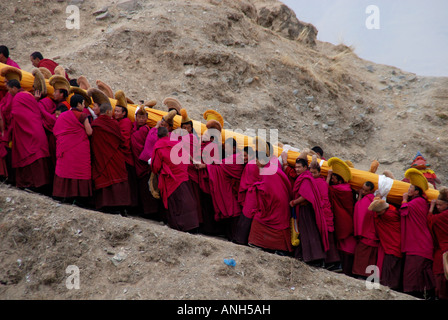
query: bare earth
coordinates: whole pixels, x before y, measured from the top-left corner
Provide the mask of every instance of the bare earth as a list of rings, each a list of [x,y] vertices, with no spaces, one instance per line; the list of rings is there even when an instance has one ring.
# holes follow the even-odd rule
[[[165,110],[161,102],[167,96],[176,97],[188,111],[191,118],[201,120],[203,111],[211,108],[220,112],[226,121],[225,128],[242,130],[279,129],[279,141],[301,149],[321,145],[327,158],[335,156],[352,161],[357,168],[367,171],[373,158],[380,161],[379,173],[388,168],[400,181],[417,151],[421,151],[445,185],[448,171],[444,161],[447,157],[448,79],[419,76],[391,66],[380,65],[360,59],[348,46],[317,42],[314,27],[300,21],[276,0],[209,0],[99,1],[79,0],[63,1],[0,1],[1,42],[10,48],[12,58],[25,70],[32,71],[29,54],[36,50],[64,66],[71,77],[86,76],[93,87],[97,78],[109,84],[115,92],[121,88],[133,101],[157,99],[155,108]],[[233,244],[221,239],[178,232],[156,222],[135,217],[114,216],[59,203],[47,197],[26,192],[3,184],[0,189],[0,299],[177,299],[372,300],[414,299],[384,287],[369,290],[363,281],[308,266],[296,260]],[[80,29],[66,29],[66,8],[70,3],[80,7]],[[76,266],[80,273],[80,289],[67,289],[67,266]],[[236,267],[224,265],[225,258],[235,258]]]

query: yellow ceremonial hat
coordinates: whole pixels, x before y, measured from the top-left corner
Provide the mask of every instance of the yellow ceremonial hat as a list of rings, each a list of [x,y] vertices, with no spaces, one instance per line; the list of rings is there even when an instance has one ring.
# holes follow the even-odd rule
[[[45,97],[47,94],[47,88],[44,76],[40,70],[36,68],[32,70],[32,74],[34,77],[34,81],[33,86],[34,90],[37,90],[41,92],[42,93],[42,97]]]
[[[70,90],[70,84],[68,80],[63,76],[59,75],[53,75],[49,80],[49,84],[56,90],[60,89],[64,89],[68,91]]]
[[[220,131],[223,129],[224,125],[224,120],[222,116],[217,112],[213,110],[207,110],[203,115],[204,119],[207,120],[206,127],[209,128],[215,128]]]
[[[350,168],[347,163],[340,159],[336,157],[331,157],[327,162],[328,166],[332,168],[332,171],[342,177],[344,180],[346,182],[350,181],[352,177]]]
[[[191,120],[188,115],[186,109],[182,108],[180,111],[182,118],[181,123],[183,124],[191,121]]]
[[[167,106],[168,110],[169,111],[173,109],[176,110],[177,114],[180,115],[181,106],[180,102],[176,99],[171,97],[168,97],[163,100],[163,104]]]
[[[177,111],[175,110],[171,110],[171,111],[166,114],[166,115],[162,117],[163,120],[172,125],[174,122],[174,118],[177,114]]]
[[[72,86],[69,91],[69,94],[78,94],[82,96],[84,98],[85,102],[85,106],[87,107],[91,105],[92,104],[92,100],[90,96],[87,93],[87,91],[79,87]]]
[[[98,89],[99,89],[106,94],[106,96],[113,99],[114,98],[114,94],[110,86],[108,85],[104,82],[100,80],[97,80],[96,82]]]
[[[49,71],[50,70],[44,67],[39,67],[38,69],[40,70],[43,75],[45,79],[50,79],[52,75],[53,74]]]
[[[157,104],[157,101],[154,99],[150,99],[152,100],[146,101],[144,102],[144,106],[151,108]]]
[[[95,88],[91,88],[87,90],[87,94],[92,98],[93,102],[98,104],[99,105],[103,104],[104,103],[111,104],[110,101],[109,97],[102,91],[99,89]]]
[[[115,94],[115,98],[117,101],[116,105],[119,106],[126,108],[127,108],[127,100],[125,94],[122,90],[118,90]]]
[[[22,71],[16,67],[8,66],[1,69],[0,75],[6,79],[6,81],[8,81],[14,79],[18,80],[20,82],[22,79]]]
[[[85,76],[81,75],[82,76],[79,76],[77,80],[78,86],[82,89],[86,90],[87,91],[91,87],[89,82]]]
[[[428,187],[428,182],[426,178],[421,171],[415,168],[409,168],[405,173],[405,178],[409,179],[410,184],[411,184],[420,188],[424,191],[428,190],[429,186]]]

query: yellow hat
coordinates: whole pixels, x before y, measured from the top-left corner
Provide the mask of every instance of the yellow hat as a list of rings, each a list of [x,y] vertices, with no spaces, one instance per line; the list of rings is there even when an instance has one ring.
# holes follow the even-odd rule
[[[127,100],[125,95],[123,91],[122,90],[118,90],[115,94],[115,99],[117,100],[116,105],[119,106],[126,108],[127,108]]]
[[[95,88],[91,88],[87,90],[87,93],[90,98],[91,97],[93,102],[96,103],[100,105],[104,103],[110,104],[110,100],[106,95],[104,92],[99,89]]]
[[[174,121],[175,120],[173,120],[176,115],[177,115],[177,111],[175,110],[171,110],[171,111],[166,114],[166,115],[162,117],[163,120],[172,125],[173,125]]]
[[[92,100],[90,96],[87,93],[87,91],[79,87],[72,86],[69,91],[69,94],[78,94],[82,96],[84,98],[85,102],[85,106],[87,107],[91,105],[92,104]]]
[[[379,198],[375,198],[374,201],[372,201],[368,208],[368,210],[376,212],[380,212],[384,210],[389,208],[389,205],[386,201]]]
[[[222,116],[217,112],[213,110],[207,110],[203,115],[204,119],[207,120],[206,127],[209,128],[215,128],[220,131],[223,129],[224,125],[224,120]]]
[[[103,82],[104,81],[98,80],[96,82],[98,89],[99,89],[105,93],[107,97],[114,99],[114,94],[110,86]]]
[[[43,75],[45,79],[50,79],[52,75],[53,74],[49,71],[50,70],[44,67],[39,67],[38,69],[40,70]]]
[[[426,178],[421,171],[415,168],[409,168],[405,173],[405,178],[409,179],[410,183],[411,184],[420,188],[424,191],[428,190],[428,182]]]
[[[6,81],[8,81],[14,79],[18,80],[20,82],[22,79],[22,71],[16,67],[8,66],[1,69],[0,75],[6,79]]]
[[[349,160],[345,160],[345,163],[349,166],[347,167],[353,168],[354,168],[354,167],[353,163]]]
[[[369,172],[373,173],[377,173],[376,172],[378,168],[380,163],[378,162],[380,161],[374,160],[373,160],[370,167]]]
[[[163,100],[163,104],[167,106],[168,110],[169,111],[173,109],[175,109],[178,115],[180,115],[180,111],[182,107],[181,106],[180,102],[176,99],[171,97],[168,97]]]
[[[34,90],[37,90],[41,92],[42,93],[42,97],[45,97],[47,94],[47,88],[46,84],[45,79],[42,73],[39,69],[36,68],[32,70],[32,74],[34,77],[34,81],[33,86]]]
[[[151,100],[144,102],[144,106],[149,107],[151,108],[157,104],[157,101],[155,99],[151,99]]]
[[[80,88],[86,90],[86,91],[91,87],[90,84],[85,76],[82,75],[78,77],[77,82]]]
[[[181,123],[183,124],[191,121],[191,120],[188,115],[186,110],[183,107],[180,111],[182,118]]]
[[[312,159],[309,166],[311,170],[312,169],[320,169],[320,165],[318,161],[316,160],[318,159],[316,154],[313,154],[312,157]]]
[[[387,177],[395,180],[395,178],[393,174],[390,170],[384,170],[382,174]]]
[[[66,77],[65,76],[65,69],[61,66],[59,65],[55,67],[54,71],[54,75],[58,75]]]
[[[64,89],[68,91],[70,90],[70,84],[68,80],[63,76],[59,75],[53,75],[49,80],[49,84],[56,90],[60,89]]]
[[[347,163],[340,159],[336,157],[331,157],[327,162],[328,166],[332,168],[332,171],[342,177],[346,183],[347,182],[350,181],[352,177],[350,168],[347,164]]]
[[[147,117],[148,115],[147,110],[146,112],[145,106],[138,106],[135,111],[135,116],[142,115]]]

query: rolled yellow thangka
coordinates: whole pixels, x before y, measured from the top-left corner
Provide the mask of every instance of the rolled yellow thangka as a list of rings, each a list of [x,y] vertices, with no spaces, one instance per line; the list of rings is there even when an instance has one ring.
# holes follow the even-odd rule
[[[291,241],[292,245],[296,247],[297,246],[300,244],[299,236],[299,232],[296,231],[296,219],[292,217],[291,217],[290,221],[291,227],[290,225],[291,233]]]

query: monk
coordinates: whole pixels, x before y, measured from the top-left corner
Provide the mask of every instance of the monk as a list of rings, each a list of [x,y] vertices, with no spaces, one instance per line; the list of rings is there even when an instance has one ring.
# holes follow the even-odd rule
[[[402,291],[402,270],[403,262],[401,250],[401,229],[400,214],[396,207],[388,203],[384,200],[380,198],[374,198],[374,199],[367,209],[373,212],[375,227],[377,231],[379,242],[379,253],[381,250],[384,254],[383,258],[378,257],[378,267],[380,270],[380,284],[387,286],[395,290]]]
[[[44,59],[43,55],[39,52],[35,51],[37,52],[33,52],[30,56],[30,60],[33,66],[37,68],[43,67],[49,70],[52,75],[56,74],[55,73],[55,69],[59,64],[49,59]],[[65,71],[65,78],[69,81],[71,80],[70,79],[67,73]]]
[[[117,121],[112,118],[112,106],[106,103],[100,105],[100,116],[92,122],[92,126],[93,132],[91,138],[92,166],[92,177],[94,185],[94,198],[96,209],[126,215],[125,207],[130,206],[131,200],[124,154],[121,150],[124,140],[121,134]]]
[[[267,146],[265,150],[256,150],[257,165],[260,171],[260,181],[254,183],[252,187],[256,190],[256,194],[257,206],[254,213],[248,240],[248,244],[269,251],[282,255],[290,255],[293,250],[291,241],[290,226],[290,222],[291,214],[289,205],[292,195],[290,182],[281,167],[277,157],[271,157]]]
[[[403,287],[403,291],[421,298],[427,297],[432,295],[435,287],[435,282],[432,270],[433,260],[433,248],[434,250],[433,240],[427,222],[427,216],[429,211],[429,207],[422,187],[411,184],[407,192],[403,194],[403,200],[400,208],[401,222],[401,240],[402,252],[404,256]]]
[[[330,169],[327,176],[327,183],[329,183],[329,191],[330,201],[332,205],[334,216],[334,226],[336,239],[343,273],[352,277],[352,271],[354,255],[356,244],[356,240],[354,237],[353,216],[354,210],[354,194],[349,183],[341,175]]]
[[[352,273],[359,276],[362,278],[366,278],[371,274],[366,272],[366,268],[371,265],[377,265],[379,240],[375,228],[373,212],[369,211],[368,208],[373,200],[374,198],[374,184],[367,180],[359,191],[357,202],[355,203],[353,219],[354,223],[354,235],[357,240],[357,244],[355,249],[353,267]]]
[[[11,110],[13,97],[7,90],[6,93],[2,99],[0,99],[0,113],[2,120],[1,122],[2,124],[0,136],[0,161],[1,169],[2,173],[0,175],[7,179],[8,182],[14,185],[15,183],[15,170],[12,169],[11,164],[12,126],[12,121]]]
[[[167,128],[169,133],[173,131],[174,124],[173,120],[175,115],[177,114],[177,110],[172,110],[167,114],[163,116],[161,120],[157,122],[156,126],[149,131],[147,135],[143,149],[139,157],[140,160],[150,163],[151,158],[153,154],[155,144],[158,140],[157,131],[158,133],[158,128],[163,127]]]
[[[8,47],[4,45],[0,45],[0,63],[2,63],[16,68],[21,69],[17,63],[13,60],[10,58],[10,54],[9,49]]]
[[[41,91],[37,90],[34,91],[34,95],[40,109],[42,121],[48,139],[50,155],[50,169],[52,180],[56,161],[56,141],[53,132],[53,128],[56,121],[55,111],[59,106],[63,105],[70,109],[71,107],[67,99],[69,95],[70,84],[63,76],[55,75],[50,78],[49,83],[54,88],[53,99],[48,96],[43,97]]]
[[[37,103],[32,94],[22,89],[18,80],[13,79],[7,82],[7,87],[9,94],[13,97],[11,109],[12,124],[12,167],[16,169],[16,186],[20,188],[42,188],[50,183],[48,163],[49,152],[48,143],[42,123],[39,109]]]
[[[244,154],[244,168],[241,176],[238,193],[238,201],[242,209],[242,212],[239,217],[234,236],[233,241],[238,244],[247,245],[248,243],[248,239],[253,218],[257,208],[256,190],[253,188],[253,184],[261,180],[258,167],[255,158],[253,150],[250,146],[245,146],[243,150]]]
[[[92,134],[92,129],[86,114],[82,112],[85,106],[85,100],[81,95],[75,94],[70,99],[71,110],[61,113],[55,124],[53,130],[56,140],[56,165],[53,186],[53,196],[69,200],[69,201],[76,200],[82,203],[83,199],[93,196],[92,182],[91,177],[91,157],[90,142],[89,138]],[[85,205],[88,205],[86,200]]]
[[[128,174],[128,182],[131,194],[131,204],[130,211],[135,213],[138,207],[139,200],[138,199],[137,180],[136,173],[135,164],[131,149],[131,135],[133,126],[132,122],[128,117],[128,113],[126,96],[122,90],[120,90],[115,93],[115,98],[117,101],[116,105],[114,109],[114,119],[118,122],[121,134],[124,140],[124,142],[120,148],[123,153],[125,157],[126,167]]]
[[[142,217],[149,218],[160,221],[163,220],[161,216],[162,212],[161,210],[163,205],[160,199],[156,199],[151,193],[148,184],[151,172],[148,162],[139,159],[141,153],[142,153],[148,133],[152,130],[147,123],[148,118],[148,114],[144,107],[139,107],[136,112],[131,135],[131,149],[135,166],[139,199],[139,205]]]
[[[315,183],[319,191],[320,199],[322,202],[323,211],[326,223],[326,226],[328,234],[328,240],[329,246],[328,251],[325,252],[325,257],[324,262],[326,270],[338,272],[343,270],[341,268],[339,254],[336,245],[336,241],[334,231],[334,216],[329,196],[329,186],[324,178],[321,174],[321,167],[317,160],[317,156],[313,155],[312,160],[309,166],[309,170],[315,180]]]
[[[305,158],[296,158],[295,170],[298,175],[293,187],[293,198],[289,205],[294,208],[297,216],[300,243],[296,250],[295,257],[314,266],[322,266],[325,257],[325,253],[329,248],[327,225],[325,220],[325,216],[323,210],[323,205],[319,190],[312,175],[308,169],[308,161],[305,154]]]
[[[448,187],[439,187],[439,195],[437,199],[431,201],[431,205],[429,210],[428,219],[428,225],[434,240],[434,249],[433,271],[435,279],[436,291],[436,296],[441,300],[448,300],[448,280],[445,276],[443,266],[443,254],[448,252]]]
[[[168,134],[168,130],[165,126],[158,129],[158,139],[155,145],[151,163],[151,169],[153,173],[158,175],[158,185],[164,206],[167,210],[167,223],[172,228],[180,231],[195,232],[199,226],[199,222],[197,214],[197,207],[196,200],[190,186],[187,168],[188,164],[182,163],[174,164],[171,158],[171,150],[179,143],[178,139],[171,140]]]
[[[241,207],[238,201],[238,194],[241,177],[244,167],[242,154],[235,152],[223,159],[221,164],[201,164],[208,169],[210,192],[213,201],[215,216],[215,220],[223,223],[226,228],[226,235],[229,241],[233,241],[235,234],[237,225],[241,211]],[[233,149],[229,152],[233,152]]]
[[[200,226],[199,228],[200,232],[208,232],[204,228],[204,216],[208,207],[211,207],[211,201],[206,203],[205,196],[199,186],[199,173],[196,164],[201,164],[201,159],[200,142],[199,137],[193,125],[193,121],[189,117],[186,109],[182,108],[180,111],[180,115],[182,116],[180,129],[176,133],[185,145],[185,150],[189,149],[188,159],[189,157],[188,170],[189,178],[193,193],[196,199],[197,207],[197,213]]]

